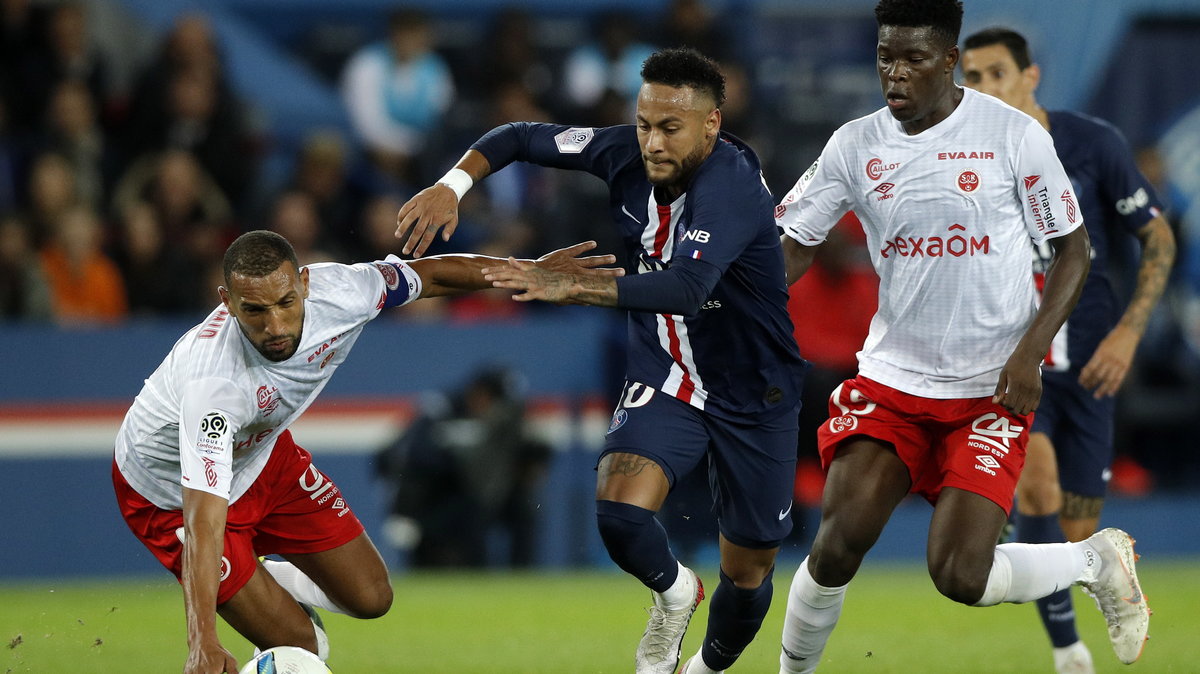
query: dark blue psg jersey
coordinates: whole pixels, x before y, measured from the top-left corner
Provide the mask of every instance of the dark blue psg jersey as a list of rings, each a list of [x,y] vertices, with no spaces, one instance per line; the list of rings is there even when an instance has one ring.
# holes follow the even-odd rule
[[[685,193],[670,203],[659,203],[645,171],[634,125],[587,128],[519,122],[497,128],[472,147],[486,156],[494,172],[515,159],[550,167],[588,171],[607,182],[610,190],[610,214],[621,235],[628,254],[627,275],[648,273],[708,280],[703,284],[703,299],[694,315],[629,310],[628,377],[718,416],[740,422],[791,411],[797,404],[807,364],[800,358],[786,306],[788,297],[782,251],[773,213],[774,201],[762,181],[759,159],[741,140],[723,132],[712,153],[695,172]]]
[[[1049,111],[1050,131],[1059,158],[1072,182],[1093,250],[1090,270],[1078,304],[1054,340],[1043,370],[1078,372],[1089,360],[1100,342],[1119,320],[1120,311],[1108,269],[1111,239],[1112,235],[1133,235],[1161,212],[1161,205],[1153,189],[1137,168],[1127,144],[1118,130],[1102,120],[1069,111]],[[1047,242],[1037,249],[1035,259],[1039,290],[1053,252]]]

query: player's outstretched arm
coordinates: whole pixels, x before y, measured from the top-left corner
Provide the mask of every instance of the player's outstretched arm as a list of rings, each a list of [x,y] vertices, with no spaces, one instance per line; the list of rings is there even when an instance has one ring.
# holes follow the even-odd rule
[[[478,151],[468,150],[455,166],[441,180],[420,192],[402,206],[397,215],[396,238],[404,240],[402,252],[407,255],[411,253],[414,257],[420,257],[432,242],[440,227],[443,240],[448,240],[455,230],[458,222],[458,207],[461,197],[472,185],[490,174],[491,168],[487,159]]]
[[[447,254],[411,261],[408,265],[422,277],[422,297],[444,296],[497,287],[484,274],[485,269],[502,267],[511,261],[525,265],[530,269],[541,272],[605,280],[611,283],[613,278],[625,274],[623,269],[605,267],[616,263],[615,255],[583,256],[597,246],[596,241],[586,241],[549,253],[535,260],[518,260],[471,254]]]
[[[1055,254],[1047,273],[1041,303],[1032,321],[1002,370],[993,400],[1016,414],[1028,414],[1035,410],[1040,400],[1041,384],[1040,364],[1048,350],[1053,338],[1076,305],[1084,284],[1090,265],[1090,243],[1085,227],[1078,227],[1070,233],[1050,240]]]
[[[1081,385],[1092,390],[1095,398],[1115,395],[1121,387],[1129,371],[1138,345],[1143,335],[1150,316],[1164,291],[1176,254],[1175,237],[1168,222],[1161,215],[1154,218],[1135,234],[1141,243],[1141,256],[1136,283],[1131,300],[1117,325],[1100,343],[1093,355],[1082,369],[1079,380]]]
[[[188,657],[184,667],[184,674],[236,674],[239,665],[232,654],[221,645],[216,628],[216,604],[228,503],[226,499],[210,493],[184,487],[183,492],[183,506],[184,528],[182,573],[181,582],[184,596],[188,652]]]
[[[781,243],[784,255],[786,274],[786,282],[789,286],[799,279],[810,267],[814,259],[818,246],[807,246],[798,242],[790,236],[784,233],[781,237]]]

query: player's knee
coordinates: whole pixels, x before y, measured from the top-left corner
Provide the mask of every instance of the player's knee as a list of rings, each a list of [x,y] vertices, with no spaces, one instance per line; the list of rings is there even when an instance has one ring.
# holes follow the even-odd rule
[[[987,573],[979,573],[962,565],[945,565],[935,569],[931,564],[930,574],[935,586],[940,593],[953,601],[970,606],[977,604],[985,593],[987,582]]]
[[[596,514],[598,530],[603,541],[611,553],[614,548],[623,546],[627,542],[637,538],[645,528],[653,521],[654,515],[653,511],[629,504],[599,499],[596,503]]]
[[[817,583],[827,587],[838,587],[846,584],[853,578],[865,555],[866,549],[860,549],[843,537],[825,536],[819,534],[809,554],[809,566],[811,575]]]
[[[393,601],[393,590],[390,582],[385,580],[364,585],[351,597],[339,604],[353,617],[361,619],[372,619],[384,616],[391,608]]]

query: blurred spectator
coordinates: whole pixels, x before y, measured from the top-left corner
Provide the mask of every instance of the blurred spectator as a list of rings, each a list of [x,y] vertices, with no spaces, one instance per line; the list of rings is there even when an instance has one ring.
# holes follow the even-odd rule
[[[94,209],[100,209],[105,205],[107,192],[112,181],[111,173],[114,169],[106,138],[99,122],[96,105],[89,90],[79,80],[66,80],[58,85],[52,94],[46,120],[47,126],[43,143],[46,149],[57,153],[69,162],[76,179],[76,192],[79,199]]]
[[[54,319],[64,326],[119,321],[129,313],[124,281],[116,263],[102,252],[103,231],[100,221],[92,210],[84,206],[73,206],[57,221],[53,237],[40,253],[42,271],[50,287]]]
[[[555,80],[553,72],[534,40],[534,29],[529,12],[515,7],[509,7],[500,11],[492,23],[483,49],[479,50],[479,60],[474,81],[484,85],[484,93],[496,97],[497,90],[515,85],[523,89],[538,107],[552,102],[552,91]],[[509,121],[533,119],[528,117],[515,117]]]
[[[26,153],[25,134],[12,134],[9,122],[9,108],[5,99],[0,98],[0,214],[9,214],[17,211],[23,201],[21,196],[24,188]]]
[[[633,105],[641,85],[640,71],[643,62],[653,51],[653,47],[638,40],[635,31],[639,21],[624,12],[613,11],[601,15],[597,30],[597,39],[574,49],[568,54],[563,70],[563,85],[568,101],[577,108],[577,114],[584,114],[602,102],[607,92],[612,92],[622,104],[627,114],[623,115],[625,122],[631,122]]]
[[[52,94],[62,82],[72,80],[85,84],[94,101],[104,101],[107,95],[108,69],[103,56],[91,41],[86,7],[80,2],[63,2],[43,8],[45,23],[39,30],[36,12],[31,14],[26,2],[5,2],[4,14],[6,22],[12,20],[14,29],[28,31],[25,35],[13,35],[23,52],[6,57],[14,71],[4,77],[11,78],[10,103],[15,103],[14,116],[15,128],[32,131],[38,130],[43,112],[47,109]]]
[[[498,530],[507,540],[507,564],[522,568],[535,562],[536,496],[546,472],[551,450],[526,432],[523,383],[517,374],[504,368],[486,368],[476,373],[461,390],[429,398],[418,416],[398,440],[378,453],[377,472],[390,482],[395,492],[389,529],[405,533],[398,542],[411,553],[411,562],[418,567],[483,566],[496,555],[488,555],[488,534]]]
[[[347,177],[348,148],[339,133],[329,130],[316,130],[307,137],[299,154],[290,182],[290,189],[306,194],[312,199],[325,232],[329,233],[341,249],[355,249],[355,200],[351,193]]]
[[[405,9],[393,13],[388,20],[388,36],[386,40],[368,45],[353,55],[347,63],[342,80],[342,95],[354,128],[378,169],[395,180],[410,183],[418,178],[413,160],[425,147],[430,133],[436,129],[455,97],[455,89],[450,70],[445,61],[432,50],[433,35],[427,16],[419,10]]]
[[[138,201],[127,206],[121,213],[120,238],[115,258],[126,281],[127,295],[131,313],[137,315],[165,315],[176,314],[192,309],[203,309],[211,306],[213,293],[200,286],[204,271],[200,261],[188,256],[181,247],[168,246],[154,208],[144,202]],[[163,279],[172,279],[168,284]]]
[[[54,231],[57,223],[69,209],[78,203],[76,180],[72,165],[61,155],[50,151],[39,155],[34,159],[31,169],[28,189],[29,199],[24,218],[28,227],[35,247],[41,247],[50,237]]]
[[[340,252],[328,246],[323,240],[323,229],[315,202],[308,194],[297,191],[287,191],[277,198],[272,210],[269,229],[281,235],[291,243],[301,266],[318,262],[348,262]]]
[[[160,55],[140,76],[133,95],[125,140],[129,158],[135,160],[145,154],[171,149],[185,150],[192,153],[237,209],[243,208],[257,177],[257,144],[244,112],[228,86],[225,70],[208,19],[201,14],[187,14],[180,17],[167,37]]]
[[[662,32],[661,47],[690,47],[717,61],[722,62],[722,71],[727,70],[728,61],[734,57],[731,48],[734,43],[722,29],[714,12],[701,0],[670,0]],[[733,99],[727,95],[727,100]]]
[[[24,223],[14,217],[0,218],[0,320],[23,319],[43,320],[51,317],[50,293],[37,256]]]

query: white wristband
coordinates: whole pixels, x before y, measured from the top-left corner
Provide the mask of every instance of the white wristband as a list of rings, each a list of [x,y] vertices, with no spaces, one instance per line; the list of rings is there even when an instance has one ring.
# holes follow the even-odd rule
[[[436,182],[450,188],[456,195],[460,201],[473,184],[473,180],[469,174],[463,170],[458,168],[452,168],[441,178]]]

